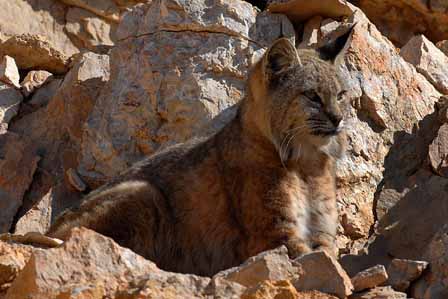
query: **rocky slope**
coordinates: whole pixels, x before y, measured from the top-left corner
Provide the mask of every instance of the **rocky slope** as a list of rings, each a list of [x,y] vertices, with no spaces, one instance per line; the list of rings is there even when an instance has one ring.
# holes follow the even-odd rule
[[[55,216],[67,207],[76,206],[84,195],[144,156],[149,155],[168,145],[215,132],[233,116],[236,104],[244,95],[244,84],[248,70],[271,42],[282,35],[290,38],[299,47],[315,47],[354,28],[350,38],[336,62],[347,91],[343,104],[349,139],[348,153],[338,165],[338,201],[340,216],[338,240],[341,256],[340,263],[321,253],[314,253],[291,262],[283,248],[261,254],[237,268],[224,271],[211,278],[165,272],[109,239],[85,229],[74,230],[69,241],[54,250],[0,242],[0,298],[188,298],[448,298],[447,250],[448,188],[448,111],[447,46],[445,29],[448,15],[441,1],[358,1],[328,0],[322,1],[288,0],[253,1],[231,0],[165,0],[143,1],[119,0],[0,0],[0,232],[26,233],[32,231],[45,232]]]

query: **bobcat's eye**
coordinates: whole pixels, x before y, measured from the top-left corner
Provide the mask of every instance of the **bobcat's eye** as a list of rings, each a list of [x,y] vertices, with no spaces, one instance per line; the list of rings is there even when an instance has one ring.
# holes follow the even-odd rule
[[[321,105],[322,104],[322,100],[321,99],[317,93],[311,90],[304,92],[304,95],[311,101],[317,103]]]
[[[339,92],[337,96],[337,100],[338,102],[344,99],[345,96],[348,91],[347,90],[343,90]]]

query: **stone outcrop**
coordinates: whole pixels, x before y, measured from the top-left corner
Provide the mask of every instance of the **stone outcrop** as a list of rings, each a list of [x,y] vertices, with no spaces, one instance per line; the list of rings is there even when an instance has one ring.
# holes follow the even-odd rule
[[[390,264],[387,270],[389,277],[388,284],[392,286],[395,290],[405,292],[409,288],[410,284],[421,276],[423,272],[428,266],[428,262],[422,261],[416,261],[401,259],[394,259]]]
[[[23,96],[21,94],[19,90],[12,86],[4,83],[0,81],[0,124],[4,124],[6,128],[13,117],[17,115],[20,105],[23,100]]]
[[[389,286],[387,287],[378,287],[371,290],[356,294],[355,294],[349,298],[352,299],[377,299],[381,298],[388,299],[406,299],[407,297],[406,293],[399,292],[395,291],[390,287]]]
[[[16,189],[15,194],[21,199],[16,199],[17,206],[11,215],[6,216],[1,219],[10,224],[21,204],[25,191],[27,191],[24,203],[19,214],[23,217],[31,208],[39,210],[52,208],[55,215],[68,206],[75,204],[80,195],[77,190],[72,189],[68,181],[65,177],[65,170],[76,167],[82,135],[83,124],[89,116],[100,90],[109,77],[109,57],[88,52],[75,57],[72,68],[60,84],[56,81],[56,86],[46,85],[50,91],[43,87],[34,93],[31,103],[37,104],[37,109],[31,109],[30,113],[23,115],[9,127],[9,131],[20,140],[21,147],[26,151],[26,157],[40,157],[39,167],[35,173],[36,164],[29,161],[18,162],[24,160],[16,149],[10,148],[15,151],[18,163],[24,163],[19,167],[9,160],[4,161],[19,171],[30,175],[16,180],[16,184],[20,187],[25,178],[28,184]],[[48,227],[49,215],[48,211],[42,214],[40,231]],[[42,97],[47,103],[34,103],[41,90],[45,93]],[[0,231],[5,232],[11,228],[7,226],[3,226]],[[11,171],[10,168],[3,167],[0,171]],[[41,201],[47,201],[47,206],[43,208]],[[6,142],[6,146],[15,146],[10,142]],[[30,184],[34,173],[34,180]],[[11,175],[5,172],[5,176]],[[53,195],[48,197],[49,192]],[[57,89],[54,93],[53,88]]]
[[[274,250],[268,251],[249,259],[243,264],[241,266],[229,269],[221,272],[217,275],[215,275],[215,279],[223,279],[241,284],[246,287],[254,287],[261,281],[278,281],[292,279],[297,273],[297,269],[292,264],[288,256],[287,248],[283,246]]]
[[[446,69],[448,65],[448,57],[423,35],[419,35],[414,37],[401,49],[400,54],[405,60],[415,66],[417,70],[443,94],[448,94],[448,76],[446,73]]]
[[[25,298],[31,294],[36,298],[56,298],[65,293],[75,292],[76,288],[90,285],[101,289],[103,296],[109,296],[132,280],[147,273],[158,272],[157,266],[126,249],[120,247],[111,240],[88,230],[81,229],[73,231],[71,237],[62,247],[44,250],[35,250],[25,267],[12,284],[7,293],[6,298],[10,299],[17,298]]]
[[[37,154],[31,153],[25,142],[21,139],[19,135],[12,133],[6,133],[1,135],[0,142],[0,208],[2,217],[0,217],[0,232],[5,232],[9,230],[15,216],[21,206],[24,195],[31,183],[40,158]]]
[[[339,263],[324,252],[316,252],[304,256],[295,260],[293,265],[297,267],[300,274],[298,278],[294,279],[293,283],[296,288],[301,291],[316,290],[334,295],[340,298],[345,298],[352,294],[353,286],[349,277],[339,264]]]
[[[383,284],[388,280],[388,275],[384,266],[382,265],[378,265],[367,269],[360,272],[353,277],[351,279],[353,286],[355,292],[363,291],[364,290],[373,288]]]
[[[369,18],[380,30],[380,31],[399,47],[405,45],[414,35],[423,34],[434,42],[446,39],[448,39],[448,16],[447,11],[448,5],[445,1],[435,0],[418,1],[412,0],[352,0],[350,1],[362,9]]]
[[[16,65],[14,58],[5,55],[0,63],[0,81],[2,81],[7,84],[11,85],[14,87],[19,88],[19,82],[20,78],[19,75],[19,71]]]
[[[411,295],[417,299],[428,299],[433,298],[438,299],[444,298],[448,296],[448,273],[447,269],[448,263],[448,234],[447,236],[448,229],[448,225],[443,225],[430,241],[422,257],[423,260],[429,262],[430,266],[430,270],[425,273],[411,288]],[[417,269],[416,273],[410,270],[409,274],[418,274],[420,269]],[[408,280],[412,281],[418,275],[414,275]],[[448,186],[446,183],[444,187]]]

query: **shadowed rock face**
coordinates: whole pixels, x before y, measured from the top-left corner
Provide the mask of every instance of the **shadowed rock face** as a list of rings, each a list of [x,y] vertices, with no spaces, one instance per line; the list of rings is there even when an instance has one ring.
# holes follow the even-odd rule
[[[432,0],[425,1],[403,0],[354,0],[349,2],[351,2],[363,10],[369,18],[380,30],[385,35],[396,45],[400,47],[404,46],[414,35],[423,34],[434,42],[448,39],[448,16],[447,11],[448,5],[446,1]]]

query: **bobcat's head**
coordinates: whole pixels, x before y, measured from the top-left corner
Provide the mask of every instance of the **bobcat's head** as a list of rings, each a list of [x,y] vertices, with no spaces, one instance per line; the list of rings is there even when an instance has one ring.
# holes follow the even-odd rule
[[[296,50],[288,39],[280,38],[266,52],[263,57],[253,70],[249,79],[249,88],[252,113],[258,114],[255,118],[260,131],[275,145],[283,162],[290,160],[297,160],[302,155],[304,150],[320,150],[338,158],[342,152],[342,146],[340,141],[344,122],[339,103],[344,92],[341,87],[340,80],[336,72],[333,60],[336,56],[328,58],[323,50]],[[344,45],[349,34],[345,34],[343,43],[339,40],[337,44]],[[338,54],[332,48],[332,54]]]

